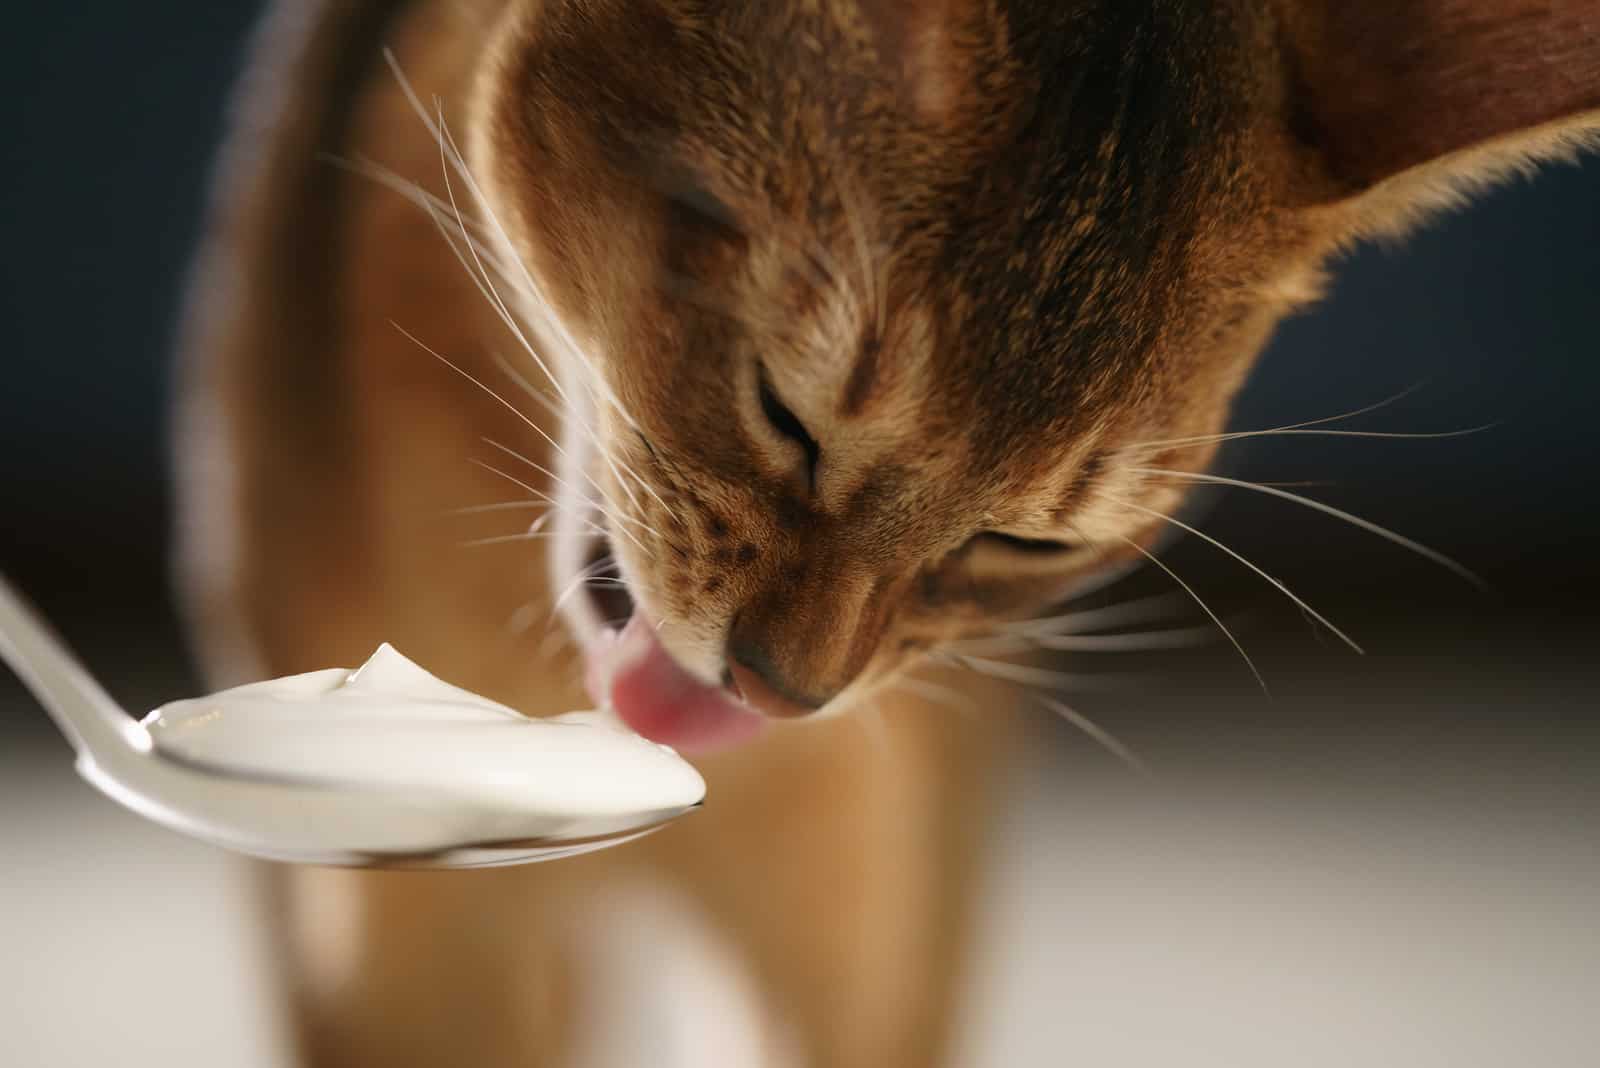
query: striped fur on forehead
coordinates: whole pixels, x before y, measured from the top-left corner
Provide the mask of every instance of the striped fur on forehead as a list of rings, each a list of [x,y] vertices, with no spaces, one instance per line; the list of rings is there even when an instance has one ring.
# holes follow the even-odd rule
[[[937,266],[953,282],[951,331],[959,340],[944,349],[951,373],[963,372],[976,386],[973,407],[1006,412],[1008,429],[1076,435],[1113,403],[1124,403],[1172,333],[1175,298],[1192,277],[1193,242],[1249,193],[1235,178],[1245,120],[1227,83],[1229,34],[1208,4],[1104,4],[1094,15],[1033,16],[1016,47],[1031,59],[1038,79],[1030,122],[987,166],[973,169],[951,201],[954,219]],[[1215,57],[1212,76],[1197,78],[1189,56],[1202,51]],[[1008,446],[1003,434],[988,442],[996,454]]]

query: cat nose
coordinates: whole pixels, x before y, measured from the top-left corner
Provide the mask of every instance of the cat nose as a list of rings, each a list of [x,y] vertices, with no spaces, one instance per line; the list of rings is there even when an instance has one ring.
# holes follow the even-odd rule
[[[779,678],[771,660],[752,644],[735,640],[729,647],[728,667],[733,689],[749,706],[772,718],[791,719],[804,717],[818,710],[825,702],[804,697],[794,692]]]

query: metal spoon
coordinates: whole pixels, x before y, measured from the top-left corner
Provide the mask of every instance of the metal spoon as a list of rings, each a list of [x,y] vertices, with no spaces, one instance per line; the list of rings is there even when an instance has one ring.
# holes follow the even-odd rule
[[[345,866],[460,868],[522,864],[578,855],[633,840],[698,807],[704,796],[704,781],[674,753],[634,738],[602,739],[603,775],[625,777],[635,773],[660,786],[650,798],[631,798],[626,805],[559,806],[481,789],[486,777],[529,773],[523,767],[482,767],[484,747],[480,744],[452,753],[447,736],[435,752],[438,771],[415,783],[373,771],[342,777],[285,772],[280,755],[270,766],[252,765],[249,752],[232,754],[224,761],[190,759],[132,718],[113,700],[4,578],[0,575],[0,654],[38,699],[76,751],[78,773],[107,796],[149,820],[228,849],[273,860]],[[493,729],[515,731],[517,724],[495,723]]]

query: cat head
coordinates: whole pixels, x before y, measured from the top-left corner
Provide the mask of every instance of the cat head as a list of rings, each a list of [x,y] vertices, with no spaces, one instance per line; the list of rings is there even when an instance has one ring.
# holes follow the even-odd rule
[[[470,149],[511,254],[530,267],[523,299],[564,386],[566,510],[557,566],[564,587],[607,548],[635,606],[685,673],[713,686],[732,676],[755,685],[762,710],[785,715],[846,705],[939,642],[1042,610],[1086,573],[1144,549],[1182,499],[1182,480],[1149,474],[1204,466],[1235,394],[1277,320],[1317,294],[1323,259],[1357,236],[1399,229],[1476,182],[1567,148],[1595,124],[1600,94],[1600,19],[1579,0],[1406,0],[1385,6],[1263,0],[1088,2],[1068,0],[775,0],[751,5],[669,0],[548,0],[512,7],[483,68]],[[592,643],[610,597],[571,599],[572,623]]]

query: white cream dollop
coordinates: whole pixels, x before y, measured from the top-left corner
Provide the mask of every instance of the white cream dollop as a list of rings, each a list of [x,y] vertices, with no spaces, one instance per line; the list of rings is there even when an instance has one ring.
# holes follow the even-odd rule
[[[509,708],[440,680],[385,643],[358,670],[330,669],[251,684],[158,708],[142,722],[159,752],[182,763],[262,782],[389,795],[418,812],[415,840],[424,846],[431,836],[426,813],[448,808],[454,816],[438,836],[458,833],[462,814],[479,813],[494,833],[508,838],[600,834],[649,812],[672,813],[700,803],[706,787],[695,769],[673,752],[592,713],[575,713],[550,719],[528,719]],[[307,846],[317,845],[319,830],[307,821]]]

